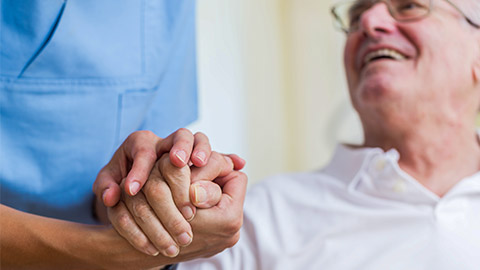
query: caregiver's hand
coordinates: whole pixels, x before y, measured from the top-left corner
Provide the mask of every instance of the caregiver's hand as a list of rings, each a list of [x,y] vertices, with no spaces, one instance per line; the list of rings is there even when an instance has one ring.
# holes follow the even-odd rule
[[[148,178],[155,163],[164,153],[169,153],[170,160],[173,166],[180,168],[186,166],[190,162],[197,167],[201,167],[207,164],[211,152],[211,148],[207,137],[202,133],[192,134],[189,130],[181,128],[163,140],[150,131],[138,131],[131,134],[123,143],[115,153],[110,161],[105,167],[101,169],[93,186],[93,191],[96,195],[97,200],[96,209],[97,215],[101,221],[107,222],[106,215],[106,210],[102,203],[108,207],[114,206],[118,203],[121,193],[120,184],[125,178],[124,191],[131,196],[135,195],[143,186]],[[187,217],[191,213],[185,213]]]

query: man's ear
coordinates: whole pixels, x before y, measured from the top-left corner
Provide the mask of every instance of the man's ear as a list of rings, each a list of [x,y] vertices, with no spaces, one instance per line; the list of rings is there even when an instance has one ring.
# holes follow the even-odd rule
[[[475,85],[480,83],[480,35],[475,35],[477,36],[476,41],[477,46],[476,57],[473,63],[472,69],[472,73]]]
[[[473,64],[472,69],[472,73],[475,85],[480,83],[480,52],[479,54],[476,58]]]
[[[478,66],[475,62],[474,68],[473,66],[472,73],[473,79],[475,84],[478,84],[480,80],[480,75],[479,71],[480,72],[477,66]]]

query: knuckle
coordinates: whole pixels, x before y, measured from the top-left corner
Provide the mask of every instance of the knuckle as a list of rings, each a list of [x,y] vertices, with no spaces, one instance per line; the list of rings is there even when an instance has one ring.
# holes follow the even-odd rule
[[[194,135],[195,139],[201,140],[202,142],[209,143],[209,139],[207,135],[202,132],[196,132]]]
[[[167,178],[169,180],[172,182],[185,182],[185,180],[191,180],[189,179],[190,175],[190,168],[187,167],[189,166],[185,166],[181,168],[177,168],[173,169]]]
[[[101,185],[105,185],[107,180],[111,173],[110,172],[106,167],[105,167],[101,169],[97,175],[96,179],[93,186],[93,189],[96,190],[102,187],[101,186]]]
[[[146,186],[146,190],[144,191],[147,196],[155,197],[160,196],[166,196],[168,193],[168,187],[165,182],[161,181],[154,181],[156,182],[151,181],[151,183],[148,183],[148,186]]]
[[[209,166],[217,168],[221,168],[223,165],[225,161],[225,160],[222,155],[215,151],[212,151],[210,155],[209,160],[208,159]]]
[[[248,177],[244,172],[238,171],[233,171],[232,173],[232,177],[233,176],[237,178],[241,178],[241,179],[246,181],[248,178]]]
[[[169,231],[175,233],[173,234],[181,233],[185,231],[189,230],[189,226],[187,222],[185,220],[173,218],[167,221],[166,224],[165,224]]]
[[[177,170],[177,167],[176,167],[172,164],[168,153],[164,153],[160,158],[157,163],[156,166],[159,172],[163,175],[169,174]]]
[[[144,137],[148,138],[151,137],[156,136],[152,131],[146,130],[138,130],[140,131],[136,131],[132,133],[129,137],[131,136],[135,138],[138,137]]]
[[[132,208],[133,208],[133,213],[136,217],[141,218],[143,218],[151,215],[152,212],[150,206],[148,205],[144,202],[135,202]]]
[[[159,159],[156,164],[157,167],[162,171],[167,168],[173,167],[172,166],[170,160],[169,153],[164,153]]]
[[[207,137],[204,133],[199,131],[200,132],[197,132],[193,135],[196,136]]]
[[[142,131],[136,131],[132,133],[127,137],[126,141],[125,139],[126,142],[134,140],[138,137],[141,137],[142,135]]]
[[[109,165],[106,165],[106,166],[102,168],[99,172],[97,176],[97,179],[103,178],[109,175],[110,173],[107,166]]]
[[[210,159],[214,159],[212,160],[216,162],[221,162],[223,159],[223,155],[215,151],[212,151],[211,154]]]
[[[185,135],[189,135],[193,136],[192,132],[189,129],[185,128],[180,128],[174,133],[177,133]]]
[[[244,173],[240,171],[231,171],[228,175],[227,177],[230,179],[235,178],[236,181],[244,182],[248,182],[248,176]]]
[[[141,156],[149,160],[154,161],[157,159],[157,154],[154,148],[149,148],[142,146],[144,147],[140,147],[137,152],[137,155]]]
[[[160,203],[160,204],[165,202],[165,198],[169,198],[166,196],[171,196],[168,187],[163,183],[165,182],[156,182],[154,183],[150,183],[145,187],[144,192],[144,193],[147,198],[149,202]]]
[[[129,231],[130,226],[131,222],[131,217],[125,212],[121,212],[123,213],[118,213],[112,222],[112,224],[116,225],[115,227],[121,230],[126,232]]]
[[[167,161],[162,161],[162,163],[160,167],[160,170],[162,175],[169,184],[173,184],[176,185],[180,183],[184,183],[189,184],[190,182],[190,172],[191,174],[190,167],[186,166],[179,168],[173,166],[169,160],[165,160]]]

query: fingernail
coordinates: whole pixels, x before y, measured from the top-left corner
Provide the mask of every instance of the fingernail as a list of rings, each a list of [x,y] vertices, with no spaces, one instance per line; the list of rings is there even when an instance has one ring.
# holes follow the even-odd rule
[[[147,253],[153,256],[157,256],[159,255],[159,251],[154,247],[153,246],[149,246],[147,249]]]
[[[201,162],[202,160],[202,163],[205,162],[206,157],[206,153],[202,151],[201,151],[197,153],[196,156]]]
[[[186,232],[182,233],[179,237],[178,235],[178,240],[177,238],[179,244],[183,246],[189,245],[192,241],[192,237],[187,233]]]
[[[196,203],[198,204],[206,201],[207,199],[207,195],[206,190],[202,187],[198,185],[197,184],[194,188],[194,192],[195,202]]]
[[[177,247],[178,246],[173,245],[171,246],[165,250],[166,256],[170,257],[174,257],[178,255],[179,251]]]
[[[192,220],[194,216],[194,212],[192,208],[193,207],[188,206],[184,206],[186,207],[183,207],[181,211],[183,216],[184,216],[184,218],[188,221]]]
[[[140,189],[140,183],[136,181],[132,182],[129,186],[129,189],[130,193],[132,196],[137,194]]]
[[[186,163],[186,159],[187,157],[186,153],[182,150],[178,150],[180,151],[177,151],[175,155],[184,163]]]

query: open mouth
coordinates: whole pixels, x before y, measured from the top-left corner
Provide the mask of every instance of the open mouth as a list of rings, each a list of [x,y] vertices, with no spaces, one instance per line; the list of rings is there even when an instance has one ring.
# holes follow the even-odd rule
[[[399,52],[395,50],[389,49],[378,49],[380,50],[376,50],[369,53],[364,57],[363,64],[364,65],[368,64],[375,61],[383,59],[387,59],[399,61],[406,60],[407,58],[406,56]]]

